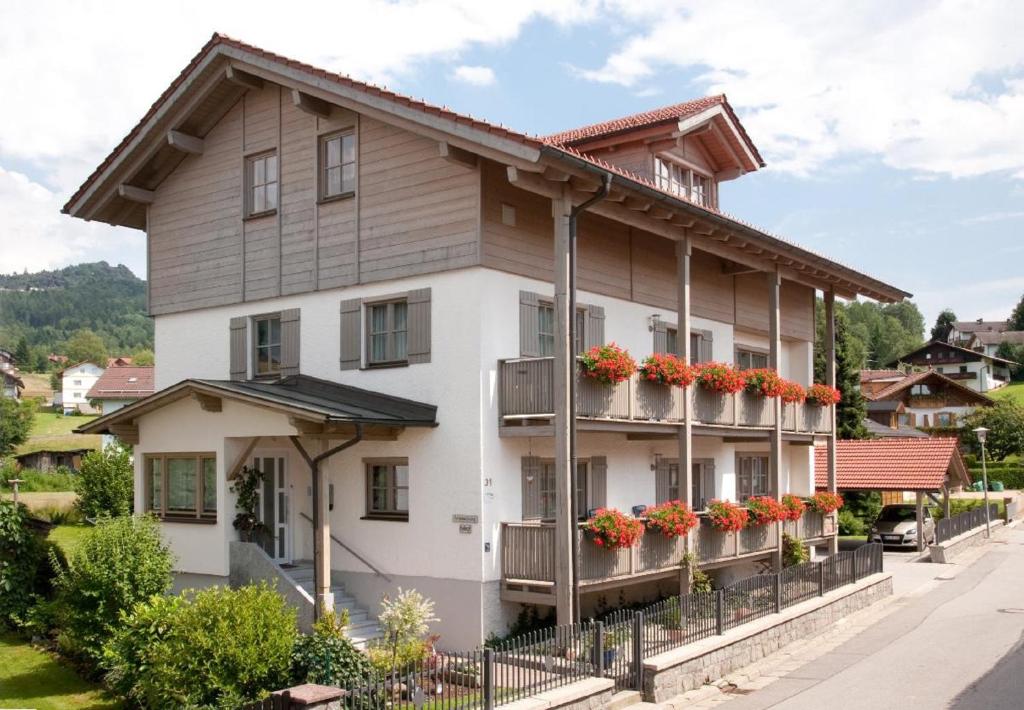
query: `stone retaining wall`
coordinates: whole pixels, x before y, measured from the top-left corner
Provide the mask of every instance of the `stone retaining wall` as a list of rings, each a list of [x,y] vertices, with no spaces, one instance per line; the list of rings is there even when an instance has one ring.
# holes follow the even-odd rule
[[[932,563],[949,563],[954,558],[968,549],[986,543],[985,526],[979,526],[942,543],[928,546]],[[990,522],[993,531],[1004,524],[1003,520],[995,519]]]

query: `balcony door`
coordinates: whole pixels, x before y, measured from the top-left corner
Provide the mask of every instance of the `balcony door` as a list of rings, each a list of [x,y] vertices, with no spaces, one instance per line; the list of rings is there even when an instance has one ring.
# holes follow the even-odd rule
[[[276,563],[290,563],[292,559],[291,550],[289,484],[287,465],[287,458],[280,452],[267,452],[254,456],[254,466],[264,474],[259,503],[260,519],[265,526],[267,534],[262,537],[262,546],[265,551]]]
[[[709,501],[715,497],[714,463],[713,459],[693,459],[692,464],[692,483],[690,503],[694,510],[703,510]],[[681,499],[682,490],[681,486],[679,464],[677,459],[661,459],[658,464],[656,472],[656,493],[657,503]]]

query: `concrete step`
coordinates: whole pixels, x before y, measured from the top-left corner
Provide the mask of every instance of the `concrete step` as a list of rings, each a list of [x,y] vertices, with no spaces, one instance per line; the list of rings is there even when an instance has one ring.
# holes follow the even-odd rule
[[[375,639],[382,638],[383,634],[376,618],[371,615],[369,611],[358,604],[357,600],[346,592],[345,588],[336,575],[332,575],[332,585],[331,590],[334,594],[335,609],[347,609],[349,616],[349,624],[345,632],[357,647],[364,648]],[[281,569],[289,579],[312,597],[314,593],[314,572],[311,562],[300,561],[293,565]]]
[[[642,702],[642,696],[640,692],[635,690],[624,690],[615,693],[611,698],[608,704],[605,706],[606,710],[623,710],[628,707],[636,705]]]

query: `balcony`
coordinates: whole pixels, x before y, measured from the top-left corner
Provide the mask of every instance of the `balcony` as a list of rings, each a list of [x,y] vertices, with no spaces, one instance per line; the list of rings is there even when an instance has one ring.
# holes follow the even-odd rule
[[[686,547],[686,538],[667,538],[657,533],[648,532],[635,547],[612,551],[596,546],[578,529],[580,537],[580,585],[584,592],[671,576],[679,573]],[[550,594],[555,582],[555,529],[553,525],[542,523],[502,523],[501,554],[502,577],[508,600],[544,603],[545,593]],[[739,532],[722,532],[712,527],[704,515],[699,515],[702,523],[689,534],[694,537],[693,548],[700,568],[712,568],[740,560],[766,556],[778,548],[780,532],[785,532],[805,541],[825,538],[835,534],[835,518],[807,510],[799,521],[747,528]],[[537,595],[538,588],[548,590]]]
[[[771,430],[775,425],[774,401],[750,393],[722,394],[709,391],[696,385],[683,389],[647,382],[635,374],[629,380],[613,385],[604,385],[577,374],[576,401],[577,416],[582,419],[616,422],[678,424],[684,420],[684,397],[691,397],[692,424],[717,427]],[[502,360],[498,362],[500,414],[504,425],[554,417],[554,358],[545,357]],[[831,432],[831,412],[829,408],[807,403],[789,403],[782,406],[782,430],[794,434],[827,434]]]

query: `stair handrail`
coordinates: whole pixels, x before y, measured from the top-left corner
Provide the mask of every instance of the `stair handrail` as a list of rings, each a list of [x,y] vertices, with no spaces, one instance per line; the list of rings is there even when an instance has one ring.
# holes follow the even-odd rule
[[[332,533],[330,533],[330,539],[366,566],[378,576],[382,577],[389,583],[393,581],[388,575],[384,573],[357,552],[343,542]],[[300,511],[300,516],[313,525],[313,521],[311,517]]]

